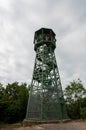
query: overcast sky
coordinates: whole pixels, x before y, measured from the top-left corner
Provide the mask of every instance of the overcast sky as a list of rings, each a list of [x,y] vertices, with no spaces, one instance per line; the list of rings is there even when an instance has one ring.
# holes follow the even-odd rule
[[[0,82],[5,83],[10,83],[15,81],[22,82],[26,82],[30,84],[32,76],[33,69],[35,57],[34,47],[33,44],[34,32],[42,27],[52,28],[53,30],[56,34],[57,43],[57,47],[55,51],[55,53],[58,65],[63,88],[71,81],[80,78],[85,86],[86,86],[86,0],[0,0]]]

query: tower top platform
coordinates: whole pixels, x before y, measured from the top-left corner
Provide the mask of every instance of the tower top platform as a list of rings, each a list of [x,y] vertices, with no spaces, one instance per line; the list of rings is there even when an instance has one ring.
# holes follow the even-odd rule
[[[48,46],[52,46],[53,51],[56,47],[56,41],[55,37],[56,35],[53,31],[52,29],[46,28],[42,28],[38,30],[37,30],[34,35],[34,49],[36,52],[37,48],[38,48],[43,45],[46,44]]]

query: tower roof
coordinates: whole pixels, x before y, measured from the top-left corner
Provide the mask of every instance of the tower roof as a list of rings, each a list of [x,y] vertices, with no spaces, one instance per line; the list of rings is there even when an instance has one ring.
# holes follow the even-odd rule
[[[54,36],[56,35],[52,29],[48,28],[41,28],[34,33],[37,34],[35,33],[39,34],[43,31],[47,33],[48,32],[50,31],[50,33],[51,31]]]

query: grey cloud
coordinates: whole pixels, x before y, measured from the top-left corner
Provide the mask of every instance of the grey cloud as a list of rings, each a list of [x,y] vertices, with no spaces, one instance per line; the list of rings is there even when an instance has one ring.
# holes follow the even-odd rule
[[[1,76],[0,81],[5,82],[11,82],[16,80],[20,82],[21,82],[25,81],[30,83],[34,64],[35,56],[33,41],[35,31],[42,27],[47,27],[51,28],[55,31],[57,40],[57,47],[55,52],[58,65],[61,76],[63,87],[69,82],[74,79],[80,77],[83,81],[85,84],[85,80],[86,74],[84,70],[85,70],[86,62],[85,63],[86,48],[86,44],[85,46],[86,40],[85,36],[86,34],[86,26],[85,22],[86,22],[85,16],[86,12],[85,5],[85,0],[79,1],[81,0],[67,0],[63,1],[57,0],[51,0],[53,1],[45,0],[44,1],[36,0],[34,3],[34,0],[29,1],[25,0],[4,0],[6,3],[3,4],[3,7],[1,4],[0,15],[0,41],[1,45],[0,52],[0,59],[1,63],[0,70],[2,72],[0,76]],[[3,68],[1,67],[4,66]]]

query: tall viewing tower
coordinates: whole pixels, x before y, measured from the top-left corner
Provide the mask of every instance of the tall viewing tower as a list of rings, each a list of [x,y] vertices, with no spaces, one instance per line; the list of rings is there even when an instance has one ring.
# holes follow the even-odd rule
[[[26,119],[29,120],[59,120],[66,119],[67,117],[65,106],[64,98],[63,95],[61,82],[60,78],[57,64],[54,51],[56,47],[56,43],[55,34],[52,29],[42,28],[35,32],[34,39],[34,49],[36,53],[36,55],[34,67],[31,84],[29,90],[29,96],[27,108]]]

